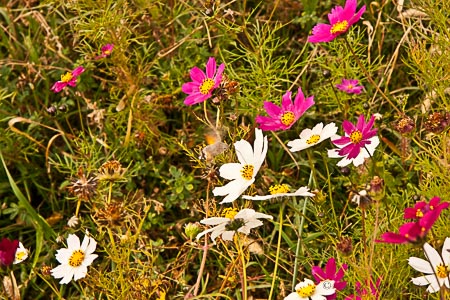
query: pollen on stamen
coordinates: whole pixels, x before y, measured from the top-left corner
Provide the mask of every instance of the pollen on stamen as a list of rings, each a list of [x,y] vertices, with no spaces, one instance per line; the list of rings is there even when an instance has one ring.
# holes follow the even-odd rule
[[[362,131],[356,130],[354,131],[350,134],[350,137],[349,137],[352,143],[355,144],[359,143],[362,140],[363,136],[361,132]]]
[[[67,74],[61,75],[61,81],[64,82],[69,82],[73,77],[73,75],[69,72],[65,73]]]
[[[288,185],[286,184],[278,184],[274,185],[273,184],[270,188],[269,186],[269,193],[273,195],[278,194],[290,193],[289,192],[290,190]]]
[[[310,296],[314,294],[316,288],[314,284],[311,284],[304,287],[303,287],[296,291],[296,292],[300,297],[305,298]]]
[[[280,120],[283,125],[288,126],[292,124],[295,120],[295,116],[293,112],[287,111],[281,116]]]
[[[206,78],[199,87],[199,90],[201,94],[205,95],[209,93],[210,93],[213,88],[215,83],[213,79],[209,78]]]
[[[253,178],[254,166],[252,165],[244,165],[240,172],[242,177],[247,180],[251,180]]]
[[[313,135],[305,142],[310,145],[312,144],[316,144],[320,139],[320,135]]]
[[[334,24],[330,30],[330,33],[333,34],[338,34],[346,32],[349,26],[348,27],[348,23],[345,19],[344,21],[341,21]]]

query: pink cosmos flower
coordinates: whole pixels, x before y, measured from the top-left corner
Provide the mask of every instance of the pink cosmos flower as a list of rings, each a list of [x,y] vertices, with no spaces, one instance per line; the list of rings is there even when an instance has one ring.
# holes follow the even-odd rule
[[[84,72],[85,70],[83,66],[78,66],[71,72],[67,72],[66,74],[62,75],[61,76],[61,80],[56,82],[52,87],[51,90],[56,93],[60,92],[63,89],[68,85],[74,87],[76,86],[77,78],[80,74]]]
[[[419,219],[421,218],[430,211],[434,210],[438,210],[441,211],[449,206],[449,202],[444,202],[440,203],[441,198],[437,197],[433,197],[428,203],[424,201],[417,202],[412,208],[409,207],[404,209],[404,218],[407,219]]]
[[[336,84],[335,86],[340,90],[345,92],[349,94],[360,94],[364,86],[358,85],[359,81],[355,79],[342,79],[341,84]]]
[[[366,148],[366,146],[372,144],[372,137],[376,136],[377,129],[372,129],[375,119],[373,115],[367,124],[366,122],[365,124],[364,115],[360,115],[357,122],[356,126],[347,120],[344,120],[342,126],[345,132],[345,136],[332,140],[333,144],[341,148],[337,153],[341,156],[346,156],[347,159],[353,159],[357,157],[360,153],[362,149]]]
[[[357,0],[347,0],[343,9],[341,6],[334,7],[329,15],[328,13],[328,17],[330,24],[317,24],[312,30],[312,35],[308,37],[308,41],[312,43],[329,42],[333,40],[338,36],[344,33],[348,30],[350,26],[357,22],[365,11],[366,7],[364,4],[358,12],[356,12],[357,4]]]
[[[336,263],[334,258],[330,258],[327,263],[324,270],[317,266],[312,266],[312,274],[315,279],[317,284],[325,280],[334,280],[334,288],[339,291],[343,290],[346,286],[347,282],[342,280],[345,272],[348,268],[347,264],[343,264],[341,268],[336,272]],[[336,294],[326,296],[327,300],[336,299]]]
[[[105,44],[101,49],[101,55],[95,57],[96,61],[98,59],[104,58],[110,55],[111,55],[112,52],[114,47],[114,44]]]
[[[10,240],[7,238],[3,238],[0,242],[0,267],[3,266],[8,266],[12,264],[14,262],[15,258],[15,254],[17,249],[19,245],[19,241],[17,240]]]
[[[197,67],[192,68],[190,72],[190,76],[193,82],[184,83],[182,87],[182,91],[188,95],[184,101],[184,104],[189,106],[203,102],[212,96],[212,91],[220,85],[222,78],[222,74],[226,65],[222,63],[217,70],[215,58],[210,57],[206,65],[206,75],[202,70]]]
[[[261,129],[265,131],[270,130],[276,131],[279,130],[286,130],[292,127],[293,125],[304,113],[308,109],[314,104],[314,95],[305,99],[304,95],[300,87],[293,103],[291,98],[292,92],[288,91],[283,95],[282,99],[281,108],[271,102],[265,101],[264,104],[264,108],[269,116],[257,116],[256,121]]]
[[[369,298],[378,300],[379,298],[379,292],[378,294],[380,283],[381,285],[381,276],[376,282],[374,285],[373,281],[372,277],[366,281],[366,286],[370,286],[369,287],[370,290],[366,289],[368,288],[362,287],[362,283],[358,282],[355,285],[356,293],[346,297],[345,300],[357,300],[370,299],[366,296],[370,295],[374,296]]]
[[[430,230],[436,221],[439,217],[442,209],[435,209],[428,212],[416,222],[410,222],[406,223],[399,227],[399,233],[389,232],[383,233],[380,240],[376,240],[375,242],[379,242],[395,244],[414,243],[418,243],[424,240],[427,234]]]

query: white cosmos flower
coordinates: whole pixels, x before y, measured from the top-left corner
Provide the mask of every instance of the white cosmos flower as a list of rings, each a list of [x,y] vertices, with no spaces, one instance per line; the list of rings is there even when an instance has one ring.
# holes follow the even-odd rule
[[[298,283],[295,287],[295,292],[290,293],[284,300],[327,300],[326,296],[335,294],[334,281],[332,280],[325,280],[316,285],[311,279],[306,279],[302,282]]]
[[[312,128],[314,129],[304,129],[300,134],[300,139],[296,139],[288,142],[287,146],[292,148],[289,150],[292,152],[300,151],[318,144],[324,140],[336,135],[338,128],[334,123],[327,124],[324,128],[323,123],[319,123]]]
[[[224,212],[225,217],[214,217],[203,219],[200,223],[202,224],[216,226],[199,233],[196,237],[197,241],[199,239],[204,235],[211,232],[211,239],[215,244],[215,240],[220,234],[223,240],[232,240],[235,233],[240,232],[248,235],[251,229],[264,225],[260,218],[267,219],[273,219],[273,217],[267,214],[259,213],[252,209],[245,208],[238,212],[236,209],[226,208]]]
[[[416,270],[423,273],[428,274],[424,276],[412,278],[412,282],[416,285],[429,285],[427,289],[428,292],[433,293],[438,292],[444,285],[448,288],[450,288],[449,275],[450,277],[450,238],[446,237],[442,250],[442,256],[431,246],[427,243],[424,244],[424,253],[428,260],[415,257],[410,257],[408,260],[408,264]]]
[[[289,189],[287,185],[284,184],[280,185],[275,185],[270,187],[269,190],[271,194],[270,195],[258,196],[260,195],[255,196],[251,196],[245,195],[241,198],[251,200],[266,200],[279,197],[298,196],[311,197],[315,196],[314,194],[309,192],[309,188],[305,186],[300,188],[296,191],[293,193],[289,193]]]
[[[67,241],[68,247],[57,250],[56,258],[60,263],[60,265],[51,270],[52,276],[56,278],[63,278],[60,282],[60,284],[68,284],[73,278],[75,281],[86,276],[87,272],[87,268],[98,256],[97,254],[93,254],[96,248],[97,243],[94,239],[85,235],[82,243],[80,246],[80,239],[75,234],[69,234]]]
[[[255,140],[253,150],[250,143],[244,140],[240,140],[234,144],[235,149],[239,163],[228,163],[221,166],[219,170],[220,176],[231,181],[223,186],[214,188],[213,192],[214,196],[227,196],[219,203],[227,203],[232,202],[236,199],[255,181],[255,177],[265,159],[267,153],[268,145],[267,137],[263,137],[262,130],[257,128],[255,130]]]
[[[19,242],[19,246],[16,251],[15,256],[15,260],[14,258],[13,264],[17,264],[22,262],[26,259],[27,259],[29,255],[29,251],[25,248],[21,242]]]
[[[335,149],[328,150],[328,157],[333,158],[343,158],[337,164],[337,166],[342,167],[349,165],[352,162],[354,166],[358,166],[364,163],[364,160],[373,156],[375,149],[380,143],[378,136],[374,136],[368,140],[372,141],[370,144],[366,144],[364,148],[361,148],[358,156],[349,160],[346,156],[342,156],[338,153],[340,149],[347,145],[336,146],[339,148]],[[341,137],[336,135],[330,139],[334,140]]]

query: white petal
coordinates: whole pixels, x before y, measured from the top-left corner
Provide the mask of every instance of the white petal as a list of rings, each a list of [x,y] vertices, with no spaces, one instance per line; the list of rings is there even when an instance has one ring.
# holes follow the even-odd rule
[[[433,269],[437,268],[435,267],[443,263],[441,258],[439,254],[430,244],[426,243],[425,243],[423,247],[424,249],[425,255],[428,260],[433,267]]]
[[[289,150],[292,152],[297,152],[308,148],[313,145],[312,144],[310,145],[306,143],[306,140],[302,139],[295,139],[297,140],[289,141],[287,144],[288,147],[292,147]]]
[[[221,217],[209,217],[211,218],[204,219],[200,221],[201,224],[210,225],[218,225],[220,224],[229,222],[230,220],[229,218]]]
[[[87,247],[88,247],[89,242],[89,238],[86,234],[84,237],[81,245],[80,248],[83,252],[86,252]]]
[[[55,256],[59,263],[60,262],[62,264],[67,264],[69,259],[71,256],[73,252],[73,250],[70,250],[66,248],[62,248],[62,249],[57,250],[57,252]]]
[[[416,285],[422,286],[430,284],[430,285],[427,290],[428,291],[432,293],[437,292],[439,289],[439,284],[434,274],[430,275],[428,275],[415,278],[412,278],[411,281]]]
[[[323,125],[322,123],[319,123],[312,129],[307,128],[303,130],[302,131],[299,136],[301,140],[302,139],[305,140],[309,139],[312,135],[316,134],[315,130],[317,126],[322,124]],[[320,128],[320,130],[319,133],[321,130]]]
[[[59,283],[62,284],[66,284],[70,282],[74,276],[74,270],[73,268],[69,268],[69,269],[66,274],[65,274],[63,278]]]
[[[334,280],[323,280],[325,281],[321,281],[316,287],[316,289],[315,293],[324,296],[322,295],[327,296],[335,294],[336,291],[334,287]]]
[[[219,173],[221,177],[230,180],[238,179],[242,179],[241,171],[243,167],[243,165],[239,163],[229,163],[222,165],[219,169]]]
[[[252,147],[250,143],[244,140],[241,140],[234,143],[235,150],[239,161],[242,165],[246,165],[248,164],[252,165],[254,164],[253,157],[254,155]]]
[[[211,239],[215,244],[215,239],[225,231],[226,231],[226,224],[222,224],[215,227],[211,234]]]
[[[449,265],[450,263],[450,238],[448,237],[447,237],[444,242],[442,249],[442,255],[443,261],[445,265]]]
[[[66,265],[60,265],[54,268],[50,271],[52,276],[55,278],[61,278],[65,276],[71,267],[70,267]]]
[[[243,233],[247,235],[250,234],[250,230],[253,228],[255,228],[263,225],[263,222],[259,220],[255,219],[247,222],[246,222],[245,226],[239,228],[238,231],[239,232]]]
[[[294,292],[290,293],[286,298],[285,296],[284,300],[304,300],[305,298],[299,296],[296,292]]]
[[[97,243],[91,236],[89,239],[89,243],[87,249],[86,247],[86,251],[85,251],[87,255],[91,254],[95,251]]]
[[[210,228],[198,234],[197,233],[196,240],[198,240],[203,236],[210,232],[214,231],[217,228],[213,227],[215,228]]]
[[[213,191],[214,196],[222,196],[227,195],[220,203],[220,204],[232,202],[242,195],[243,192],[253,183],[255,179],[253,178],[250,180],[234,180],[230,182],[226,185],[221,187],[216,187]]]
[[[416,270],[423,273],[428,274],[433,274],[434,272],[433,268],[429,262],[429,261],[420,258],[414,257],[410,257],[408,260],[408,264]]]
[[[79,280],[77,279],[84,278],[86,276],[87,272],[87,267],[82,265],[75,269],[74,276],[74,281]]]
[[[88,266],[92,264],[93,262],[98,256],[97,254],[92,254],[85,256],[85,257],[83,261],[82,265],[87,267]]]
[[[233,240],[233,237],[235,233],[235,231],[226,231],[222,233],[222,239],[225,240],[229,241]]]
[[[80,248],[80,241],[78,237],[74,234],[69,234],[68,238],[67,239],[68,249],[73,250],[79,250]]]

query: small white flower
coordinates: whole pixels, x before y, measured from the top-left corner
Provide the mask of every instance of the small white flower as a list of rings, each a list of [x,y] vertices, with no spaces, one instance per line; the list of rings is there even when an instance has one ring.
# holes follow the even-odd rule
[[[85,236],[80,247],[80,239],[75,234],[69,234],[67,241],[68,247],[57,250],[56,258],[60,263],[60,265],[50,271],[54,278],[63,278],[60,282],[60,284],[68,284],[73,278],[75,281],[86,276],[87,272],[87,268],[98,256],[97,254],[93,254],[96,248],[97,243],[92,237]]]
[[[448,288],[450,288],[449,275],[450,277],[450,238],[446,237],[442,250],[442,258],[434,248],[427,243],[424,244],[424,253],[428,260],[415,257],[410,257],[408,260],[408,264],[416,270],[423,273],[428,274],[424,276],[412,278],[412,282],[416,285],[422,286],[425,285],[429,285],[427,289],[428,293],[434,293],[439,291],[444,285]]]
[[[300,151],[318,144],[324,140],[336,135],[338,128],[334,123],[327,124],[324,128],[323,123],[319,123],[312,128],[314,129],[304,129],[300,134],[300,139],[296,139],[288,142],[287,146],[292,148],[289,150],[292,152]]]
[[[255,212],[255,210],[246,208],[238,212],[234,209],[229,208],[224,210],[225,214],[225,217],[214,217],[203,219],[200,223],[202,224],[216,226],[199,233],[196,237],[197,240],[201,238],[204,235],[211,232],[211,239],[215,244],[215,240],[220,234],[223,240],[227,240],[231,241],[233,237],[236,232],[240,232],[248,235],[251,229],[263,225],[262,221],[257,220],[261,218],[268,219],[273,219],[273,217],[269,215],[261,213]]]
[[[240,140],[234,144],[235,149],[239,163],[228,163],[221,166],[219,170],[220,176],[231,181],[223,186],[214,188],[213,192],[214,196],[227,196],[219,203],[227,203],[232,202],[236,199],[255,181],[255,177],[265,159],[267,153],[268,145],[267,137],[263,137],[262,130],[255,128],[255,140],[253,150],[250,143],[244,140]]]
[[[342,156],[338,153],[340,149],[347,145],[341,145],[336,149],[328,150],[328,157],[333,158],[344,158],[338,162],[336,166],[343,167],[348,165],[352,162],[354,166],[358,166],[364,163],[364,160],[373,156],[375,149],[380,143],[378,136],[373,136],[375,137],[370,138],[371,143],[366,145],[365,148],[361,148],[358,156],[352,159],[348,159],[346,156]],[[334,140],[341,137],[340,136],[335,136],[330,139]]]
[[[295,287],[295,292],[293,292],[283,299],[286,300],[327,300],[326,296],[335,294],[334,281],[332,280],[325,280],[316,285],[311,279],[306,279],[302,282],[298,283]]]
[[[21,242],[19,242],[19,246],[16,251],[15,256],[15,260],[14,258],[13,264],[17,264],[22,262],[26,259],[27,259],[29,255],[29,251],[25,248]]]
[[[379,113],[375,113],[373,116],[375,117],[375,121],[376,119],[377,121],[382,119],[383,117],[383,115]]]
[[[290,193],[288,192],[289,190],[286,185],[282,184],[284,185],[277,185],[273,186],[268,190],[272,193],[270,195],[258,196],[260,195],[255,196],[251,196],[245,195],[241,198],[251,200],[266,200],[279,197],[286,197],[293,196],[291,197],[298,196],[311,197],[315,196],[314,194],[309,192],[309,188],[305,186],[300,188],[296,191],[294,193]]]
[[[76,227],[79,223],[79,221],[78,217],[74,215],[75,216],[73,216],[68,220],[67,225],[72,228]]]

